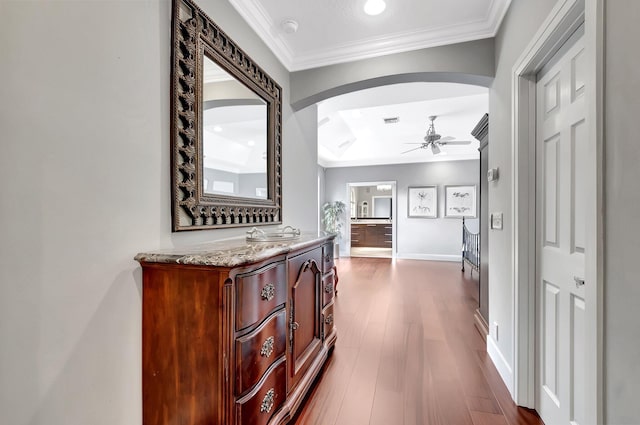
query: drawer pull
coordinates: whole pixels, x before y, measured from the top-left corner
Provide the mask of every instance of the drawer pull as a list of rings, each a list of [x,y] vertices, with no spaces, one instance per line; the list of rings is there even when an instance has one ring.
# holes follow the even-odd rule
[[[275,392],[273,388],[272,388],[267,391],[267,392],[264,398],[263,398],[260,410],[261,413],[269,413],[273,407],[274,404]]]
[[[327,262],[331,261],[332,257],[331,255],[327,254],[326,256],[325,254],[324,261]]]
[[[263,343],[261,348],[260,355],[267,358],[273,353],[274,342],[275,342],[274,336],[269,336]]]
[[[275,294],[275,285],[272,283],[268,283],[262,288],[261,293],[261,297],[263,300],[270,301],[274,298]]]
[[[329,314],[325,319],[325,324],[330,325],[332,325],[334,320],[333,315],[334,314]]]
[[[334,288],[333,282],[330,282],[325,285],[325,291],[326,293],[330,293],[333,292]]]

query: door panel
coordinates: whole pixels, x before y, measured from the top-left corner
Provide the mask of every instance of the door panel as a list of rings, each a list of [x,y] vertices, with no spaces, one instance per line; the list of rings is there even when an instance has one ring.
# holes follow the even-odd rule
[[[558,405],[558,351],[559,317],[559,288],[551,283],[545,281],[544,284],[543,310],[544,330],[543,350],[544,354],[542,365],[544,378],[542,384],[544,389],[556,405]]]
[[[537,93],[536,178],[537,193],[536,206],[536,224],[538,228],[537,279],[538,308],[537,317],[537,382],[536,407],[545,423],[555,425],[584,424],[585,328],[585,310],[583,281],[586,228],[585,212],[588,187],[584,184],[587,171],[585,87],[584,53],[583,42],[580,38],[558,58],[553,59],[555,64],[538,76]]]
[[[321,300],[322,292],[320,292],[322,255],[321,249],[317,249],[311,253],[304,255],[300,255],[289,260],[289,282],[291,282],[290,293],[290,322],[289,326],[290,338],[289,381],[289,392],[293,389],[309,367],[322,347],[320,318]]]
[[[572,252],[584,253],[586,225],[584,211],[583,209],[586,204],[586,188],[585,183],[586,179],[585,170],[585,166],[588,156],[586,149],[586,143],[587,138],[586,129],[586,121],[582,120],[572,126],[572,130],[571,134],[572,138],[571,142],[572,154],[572,203],[571,210],[573,224],[572,229]]]
[[[584,356],[586,348],[585,343],[585,304],[584,300],[572,294],[571,311],[571,359],[571,407],[571,415],[570,420],[579,424],[585,424],[584,413],[586,411],[585,400],[585,377],[584,373],[585,367]]]
[[[558,230],[557,226],[558,218],[558,169],[559,141],[560,137],[558,134],[545,141],[544,146],[544,172],[543,176],[544,182],[544,196],[545,214],[544,218],[545,240],[545,245],[558,247]]]

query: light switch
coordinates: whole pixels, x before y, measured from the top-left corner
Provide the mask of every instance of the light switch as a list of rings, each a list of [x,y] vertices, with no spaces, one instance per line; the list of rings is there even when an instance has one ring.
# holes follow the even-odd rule
[[[499,213],[492,213],[490,219],[490,225],[491,229],[502,230],[503,226],[503,215],[500,211]]]
[[[497,181],[499,177],[499,169],[497,168],[492,168],[487,171],[487,178],[489,182],[493,181]]]

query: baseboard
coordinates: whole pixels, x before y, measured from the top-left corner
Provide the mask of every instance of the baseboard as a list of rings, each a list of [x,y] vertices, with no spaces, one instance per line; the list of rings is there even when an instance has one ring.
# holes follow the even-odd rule
[[[484,318],[478,309],[476,309],[474,316],[474,323],[476,328],[485,342],[487,341],[487,336],[489,333],[488,325]]]
[[[459,255],[450,255],[428,254],[423,254],[401,253],[397,253],[396,256],[397,259],[425,260],[434,261],[438,261],[461,262],[463,258]]]
[[[498,372],[512,397],[514,400],[513,373],[512,369],[509,365],[504,356],[498,347],[494,339],[489,335],[487,338],[487,351]]]

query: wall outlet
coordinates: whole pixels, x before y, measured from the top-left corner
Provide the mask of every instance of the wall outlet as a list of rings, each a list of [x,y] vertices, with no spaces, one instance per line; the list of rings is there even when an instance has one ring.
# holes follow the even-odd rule
[[[492,324],[492,328],[490,333],[493,335],[495,340],[498,341],[499,339],[499,327],[498,322],[495,322],[495,320]]]

